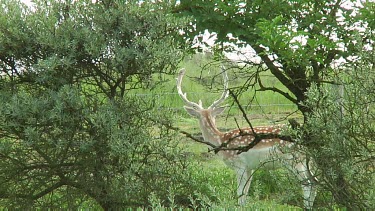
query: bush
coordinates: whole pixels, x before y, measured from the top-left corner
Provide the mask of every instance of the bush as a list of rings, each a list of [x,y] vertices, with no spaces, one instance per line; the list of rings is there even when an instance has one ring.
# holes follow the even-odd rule
[[[0,172],[2,205],[7,207],[20,208],[74,208],[97,204],[106,209],[110,207],[140,207],[149,206],[149,193],[154,193],[164,202],[168,202],[168,197],[172,191],[175,196],[175,204],[187,207],[190,203],[188,199],[195,191],[205,196],[209,196],[213,193],[204,185],[204,180],[191,172],[202,172],[193,166],[190,160],[185,158],[182,150],[177,145],[176,134],[152,120],[161,118],[168,121],[168,116],[155,112],[149,107],[150,103],[128,98],[126,102],[119,101],[115,102],[97,101],[80,95],[80,90],[69,86],[65,86],[56,92],[51,90],[38,94],[23,92],[13,95],[2,95],[1,106],[1,132],[0,164],[2,171]]]
[[[351,209],[369,209],[375,207],[373,191],[375,183],[375,143],[373,138],[375,134],[375,112],[374,105],[375,93],[373,90],[373,85],[375,81],[375,75],[374,68],[367,65],[370,64],[366,62],[342,71],[337,78],[338,85],[312,86],[308,94],[309,98],[307,105],[313,109],[313,113],[309,116],[309,120],[303,129],[302,134],[306,134],[311,139],[301,140],[306,146],[305,153],[315,161],[318,170],[317,175],[319,180],[318,184],[323,191],[328,191],[331,198],[326,199],[325,203],[332,206],[333,201],[339,205]]]

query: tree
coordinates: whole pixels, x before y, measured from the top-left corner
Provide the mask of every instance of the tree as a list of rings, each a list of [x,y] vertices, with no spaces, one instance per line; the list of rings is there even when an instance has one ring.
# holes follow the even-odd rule
[[[181,5],[174,12],[193,16],[196,20],[191,30],[193,37],[207,29],[211,32],[217,33],[217,42],[222,43],[226,42],[233,43],[240,47],[250,45],[261,59],[258,72],[268,70],[287,88],[289,93],[272,87],[260,87],[260,91],[270,90],[280,94],[299,106],[299,110],[304,114],[310,112],[309,108],[304,107],[302,103],[306,100],[305,93],[312,83],[321,84],[332,83],[333,70],[330,65],[337,59],[341,58],[346,59],[357,54],[358,50],[354,48],[356,35],[363,36],[363,42],[370,42],[363,32],[358,31],[358,27],[365,26],[364,22],[358,22],[357,16],[352,14],[357,10],[355,6],[349,9],[340,1],[320,1],[316,2],[306,1],[287,1],[283,0],[270,2],[260,1],[181,1]],[[251,78],[261,85],[259,74],[253,74]],[[255,65],[251,60],[241,60],[244,64]]]
[[[311,134],[309,127],[318,119],[309,120],[317,111],[310,102],[311,95],[307,94],[312,87],[320,88],[340,83],[337,78],[345,72],[340,69],[334,68],[335,61],[341,60],[354,65],[361,57],[360,53],[374,48],[373,36],[374,28],[373,2],[363,2],[362,6],[354,2],[337,0],[327,1],[290,1],[286,0],[268,1],[222,1],[218,0],[206,1],[193,0],[195,1],[183,1],[174,11],[176,15],[193,17],[195,21],[191,25],[191,29],[187,31],[187,37],[192,37],[198,35],[206,30],[217,34],[217,41],[216,52],[220,52],[233,50],[233,44],[237,47],[251,47],[259,58],[260,62],[245,59],[239,62],[245,67],[231,69],[236,74],[240,74],[248,79],[235,93],[240,95],[250,88],[258,92],[271,91],[283,96],[296,105],[303,116],[302,138],[297,142],[309,152],[319,152],[324,145],[314,141],[315,134]],[[350,178],[346,177],[347,169],[339,165],[340,160],[330,159],[336,167],[335,172],[338,176],[329,179],[324,175],[319,175],[331,185],[329,189],[337,203],[350,208],[366,207],[366,200],[351,205],[351,197],[360,192],[339,184],[350,184]],[[284,85],[286,89],[280,89],[276,87],[263,84],[261,74],[268,71]],[[312,155],[318,167],[322,171],[332,163],[324,163],[322,159]],[[353,163],[354,156],[344,157]],[[325,99],[320,94],[318,100]],[[344,77],[352,77],[351,74]],[[373,156],[369,159],[373,161]],[[373,55],[372,51],[369,55]]]
[[[183,55],[184,44],[176,42],[175,38],[187,22],[182,19],[178,20],[168,13],[171,4],[161,2],[155,3],[131,1],[98,1],[94,3],[87,1],[34,1],[33,7],[29,8],[16,1],[1,1],[0,16],[0,120],[0,206],[19,208],[70,208],[100,206],[105,210],[127,207],[148,206],[148,195],[152,192],[165,200],[170,190],[182,198],[187,198],[197,187],[195,181],[189,174],[189,162],[181,156],[181,151],[176,145],[174,133],[159,124],[160,118],[168,122],[168,116],[154,110],[152,102],[132,95],[131,90],[139,88],[150,88],[159,81],[157,76],[161,74],[172,74]],[[177,203],[186,203],[180,199]]]

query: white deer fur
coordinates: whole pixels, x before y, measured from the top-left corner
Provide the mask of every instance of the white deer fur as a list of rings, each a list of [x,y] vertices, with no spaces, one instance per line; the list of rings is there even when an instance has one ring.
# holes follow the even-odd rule
[[[264,139],[248,151],[240,153],[236,150],[220,150],[218,153],[226,164],[236,172],[238,185],[237,192],[239,205],[245,205],[247,194],[250,186],[253,173],[260,167],[267,169],[275,169],[281,166],[285,166],[290,170],[297,174],[298,179],[301,181],[304,201],[304,207],[311,210],[316,194],[316,192],[312,176],[305,164],[305,159],[301,156],[281,152],[280,146],[290,147],[294,144],[280,139],[274,139]],[[184,73],[184,69],[182,69],[177,80],[177,86],[178,92],[186,104],[185,109],[188,113],[198,119],[204,140],[216,146],[219,146],[226,141],[228,148],[234,148],[249,145],[254,139],[253,132],[258,133],[271,133],[276,134],[280,133],[281,128],[276,126],[258,127],[254,127],[254,132],[249,128],[239,129],[223,133],[218,130],[215,123],[215,117],[223,112],[225,108],[217,106],[228,96],[227,89],[227,79],[226,72],[223,70],[225,90],[220,99],[216,101],[209,108],[204,109],[201,102],[197,103],[192,102],[187,99],[186,94],[181,91],[181,83]],[[298,156],[299,160],[294,158]]]

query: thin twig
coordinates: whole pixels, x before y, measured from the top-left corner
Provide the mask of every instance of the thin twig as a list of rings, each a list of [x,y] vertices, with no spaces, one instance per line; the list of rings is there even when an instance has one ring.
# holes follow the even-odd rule
[[[255,136],[256,134],[252,125],[246,114],[246,113],[242,106],[239,102],[238,98],[237,97],[233,92],[233,91],[229,89],[229,93],[232,97],[239,108],[242,114],[242,115],[251,129]]]
[[[202,143],[208,145],[213,148],[216,148],[217,146],[209,142],[205,141],[193,136],[193,135],[185,131],[180,129],[180,128],[172,126],[168,121],[168,123],[163,121],[158,120],[157,122],[166,127],[167,128],[180,133],[193,140],[196,142]]]

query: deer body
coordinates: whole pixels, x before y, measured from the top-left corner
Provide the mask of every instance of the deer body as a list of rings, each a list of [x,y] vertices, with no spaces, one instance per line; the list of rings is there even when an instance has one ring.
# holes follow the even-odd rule
[[[199,124],[204,140],[216,146],[221,146],[224,142],[227,146],[228,150],[220,150],[218,153],[225,163],[236,172],[238,185],[237,192],[239,205],[244,205],[246,202],[246,198],[250,185],[253,173],[256,170],[260,167],[267,169],[275,169],[281,166],[285,166],[292,171],[297,174],[298,179],[302,182],[302,186],[304,197],[304,207],[311,210],[316,193],[310,173],[307,167],[301,162],[296,163],[292,154],[284,153],[280,150],[280,146],[292,147],[292,143],[277,138],[273,139],[263,139],[250,150],[241,153],[237,150],[230,150],[237,147],[246,146],[250,144],[255,138],[254,133],[270,133],[277,134],[281,131],[280,127],[273,126],[239,129],[223,133],[218,130],[215,123],[216,116],[223,112],[225,108],[217,106],[228,96],[227,85],[227,75],[223,70],[224,80],[224,91],[220,99],[216,101],[208,108],[204,109],[200,100],[198,104],[188,100],[185,93],[182,92],[181,87],[182,78],[184,74],[184,68],[180,73],[177,79],[177,89],[179,94],[186,104],[184,107],[187,112],[199,120]]]

